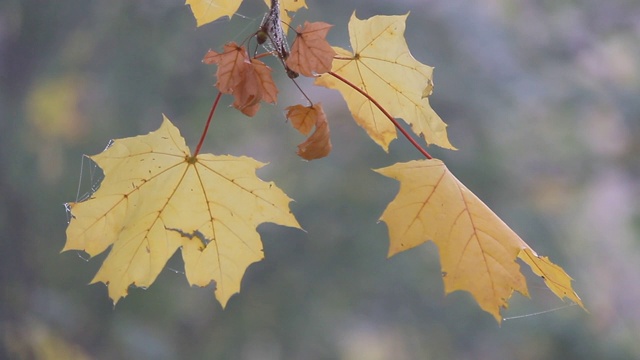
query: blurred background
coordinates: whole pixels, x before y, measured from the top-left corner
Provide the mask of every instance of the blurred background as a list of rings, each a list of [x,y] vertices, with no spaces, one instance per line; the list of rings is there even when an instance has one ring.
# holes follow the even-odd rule
[[[89,259],[79,251],[62,253],[67,217],[63,203],[75,200],[99,182],[99,172],[81,155],[101,153],[110,139],[144,134],[159,127],[164,112],[180,129],[191,147],[195,146],[214,97],[215,68],[200,63],[205,52],[232,40],[240,42],[256,30],[267,8],[261,0],[246,0],[236,16],[197,28],[189,9],[178,0],[86,0],[80,1],[2,0],[0,12],[0,358],[53,359],[553,359],[640,359],[640,99],[640,2],[633,0],[601,1],[399,0],[307,1],[309,9],[298,12],[293,24],[321,20],[336,24],[328,36],[332,44],[348,48],[347,22],[354,9],[359,17],[410,13],[405,36],[416,59],[436,67],[432,106],[449,125],[449,137],[459,151],[430,150],[540,254],[548,256],[568,272],[590,313],[561,302],[535,277],[529,276],[531,300],[515,294],[501,327],[464,292],[444,296],[436,247],[431,242],[386,260],[388,241],[386,225],[375,223],[398,189],[398,184],[369,170],[421,157],[405,140],[396,140],[386,155],[352,120],[338,93],[300,81],[307,95],[325,105],[335,147],[329,158],[306,163],[295,155],[296,145],[305,139],[285,122],[284,108],[304,100],[276,62],[271,61],[281,92],[277,106],[265,105],[254,119],[227,107],[233,101],[225,96],[205,143],[204,152],[251,156],[271,164],[258,172],[263,179],[274,180],[295,202],[290,206],[307,232],[267,224],[260,226],[267,259],[248,268],[240,292],[223,311],[210,288],[189,288],[177,254],[149,290],[134,289],[114,308],[104,285],[88,285],[105,256]]]

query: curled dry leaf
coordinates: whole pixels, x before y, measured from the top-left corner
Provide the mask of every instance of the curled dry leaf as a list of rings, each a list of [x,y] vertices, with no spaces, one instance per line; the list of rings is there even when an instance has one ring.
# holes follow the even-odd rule
[[[293,70],[307,77],[312,77],[316,74],[320,74],[325,73],[331,70],[333,58],[337,53],[325,39],[332,25],[322,22],[312,22],[314,23],[305,22],[304,27],[298,26],[296,39],[294,40],[289,58],[286,61],[286,65]]]
[[[291,122],[292,126],[306,136],[309,134],[316,124],[317,120],[317,112],[313,106],[309,107],[298,104],[298,105],[291,106],[286,108],[287,112],[286,117]]]
[[[327,120],[316,125],[316,129],[312,135],[304,142],[298,145],[298,149],[297,154],[306,160],[312,160],[325,157],[330,153],[332,146],[330,139],[330,132]]]
[[[259,60],[255,59],[250,59],[244,46],[240,46],[233,42],[224,45],[224,50],[221,54],[209,49],[202,62],[209,64],[217,64],[218,66],[216,73],[218,80],[215,86],[223,93],[233,94],[234,98],[233,106],[248,116],[254,116],[260,108],[260,101],[272,103],[276,103],[278,90],[271,75],[271,69],[265,64]]]
[[[251,59],[251,62],[246,62],[243,66],[243,70],[240,75],[241,79],[237,86],[233,89],[234,101],[233,106],[244,114],[251,117],[255,115],[259,109],[261,101],[272,103],[276,103],[278,90],[271,76],[271,69],[264,63],[256,59]]]
[[[298,145],[298,149],[297,154],[306,160],[313,160],[325,157],[330,153],[332,146],[330,139],[330,132],[327,119],[320,102],[310,106],[297,105],[288,107],[286,116],[291,122],[293,126],[304,135],[308,135],[315,125],[315,130],[311,136],[304,142]]]

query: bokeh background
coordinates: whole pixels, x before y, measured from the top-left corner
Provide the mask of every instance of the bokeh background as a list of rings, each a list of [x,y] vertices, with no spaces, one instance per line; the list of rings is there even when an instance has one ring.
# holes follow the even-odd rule
[[[53,359],[547,359],[640,359],[640,161],[640,2],[633,0],[600,1],[398,0],[307,1],[310,9],[298,13],[293,23],[319,19],[335,24],[329,38],[333,45],[349,47],[346,25],[353,10],[361,17],[410,13],[406,36],[415,58],[436,68],[433,107],[449,125],[450,140],[461,150],[454,152],[430,148],[434,155],[445,160],[456,176],[489,205],[540,254],[547,255],[571,274],[589,313],[558,300],[537,278],[529,277],[532,300],[515,294],[501,327],[463,292],[444,297],[436,246],[429,243],[387,260],[387,227],[375,222],[397,191],[398,184],[369,170],[421,157],[406,141],[396,140],[386,155],[352,120],[338,93],[300,81],[308,96],[324,104],[331,125],[334,149],[328,159],[304,163],[295,154],[295,145],[305,140],[284,121],[284,108],[304,100],[273,60],[281,92],[278,106],[265,105],[255,118],[247,118],[230,108],[228,96],[216,116],[203,150],[219,154],[249,155],[271,164],[258,173],[264,179],[273,180],[297,201],[290,206],[307,232],[267,224],[260,227],[267,259],[248,268],[240,292],[223,311],[210,288],[190,288],[181,272],[181,260],[177,255],[148,290],[135,289],[114,308],[103,285],[88,285],[105,255],[89,260],[80,252],[61,253],[68,218],[63,203],[75,200],[99,182],[99,172],[81,155],[101,152],[110,139],[144,134],[159,127],[162,112],[174,121],[192,147],[197,141],[215,93],[214,68],[200,63],[205,52],[231,40],[242,41],[256,29],[266,9],[261,0],[246,0],[237,16],[198,28],[187,6],[176,0],[2,0],[0,12],[0,358]]]

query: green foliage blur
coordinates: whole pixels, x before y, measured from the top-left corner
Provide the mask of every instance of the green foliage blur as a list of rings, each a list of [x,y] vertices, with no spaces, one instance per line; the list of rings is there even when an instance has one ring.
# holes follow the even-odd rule
[[[536,277],[528,276],[532,300],[515,294],[501,327],[463,292],[444,296],[436,247],[430,243],[388,259],[386,225],[376,222],[399,185],[369,170],[421,157],[402,138],[393,143],[389,155],[376,146],[352,120],[339,94],[299,80],[307,95],[324,105],[331,126],[334,148],[329,158],[305,163],[295,155],[296,145],[304,140],[285,120],[284,107],[305,101],[276,61],[271,61],[280,91],[278,106],[265,105],[255,118],[247,118],[228,106],[232,99],[224,97],[202,151],[220,154],[248,155],[271,163],[258,175],[275,183],[297,201],[291,207],[307,233],[269,224],[260,226],[267,259],[248,268],[240,292],[223,311],[209,288],[189,288],[177,254],[149,290],[134,289],[114,308],[103,285],[88,285],[105,255],[88,260],[81,252],[62,253],[67,217],[63,203],[79,199],[99,183],[100,172],[81,156],[101,152],[110,139],[144,134],[159,127],[164,112],[180,129],[192,148],[196,144],[215,94],[215,68],[200,63],[208,48],[221,49],[224,42],[245,40],[258,26],[267,7],[259,0],[245,1],[238,15],[199,28],[182,0],[86,0],[80,1],[2,0],[0,12],[0,359],[623,359],[640,358],[640,162],[640,2],[629,0],[605,1],[460,1],[307,0],[310,9],[299,12],[293,22],[322,20],[335,24],[328,38],[333,45],[348,47],[347,22],[353,9],[359,17],[410,13],[406,36],[415,58],[436,68],[432,106],[449,125],[450,138],[458,152],[428,148],[536,250],[566,268],[590,313],[560,302]]]

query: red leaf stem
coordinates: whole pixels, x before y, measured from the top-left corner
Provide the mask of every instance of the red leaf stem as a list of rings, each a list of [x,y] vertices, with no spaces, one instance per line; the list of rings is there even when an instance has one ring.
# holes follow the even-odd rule
[[[355,85],[345,78],[338,74],[330,71],[329,74],[341,81],[355,90],[364,96],[376,106],[394,125],[414,147],[422,154],[428,159],[432,159],[432,156],[414,139],[410,135],[398,122],[394,117],[390,114],[372,97],[367,93]]]
[[[213,104],[206,122],[206,124],[198,144],[195,151],[192,157],[196,157],[199,153],[207,133],[211,122],[212,117],[218,104],[222,94],[221,92],[218,92]]]

